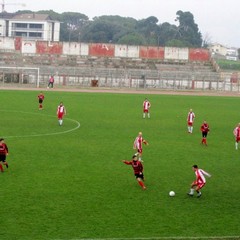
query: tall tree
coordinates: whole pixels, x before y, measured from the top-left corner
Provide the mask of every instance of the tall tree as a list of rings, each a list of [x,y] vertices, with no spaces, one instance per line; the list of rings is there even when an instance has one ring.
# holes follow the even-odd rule
[[[87,24],[87,23],[89,19],[86,15],[80,13],[72,12],[65,12],[61,14],[61,20],[62,22],[60,34],[60,39],[63,41],[76,41],[74,42],[80,41],[80,38],[82,30],[85,24]]]
[[[112,41],[114,33],[117,29],[114,26],[114,25],[105,21],[93,21],[87,25],[86,28],[83,29],[83,33],[81,37],[81,41],[87,42],[102,43],[107,43]]]
[[[91,21],[84,27],[82,36],[81,37],[81,41],[90,42],[95,42],[97,43],[102,42],[106,42],[119,43],[119,40],[126,36],[130,33],[134,33],[135,31],[134,29],[137,21],[135,19],[131,18],[125,18],[118,16],[100,16],[102,17],[97,17],[92,20],[94,21]]]
[[[177,16],[175,20],[175,21],[179,23],[177,30],[178,30],[178,34],[176,35],[176,39],[183,41],[186,45],[186,46],[195,47],[201,47],[202,45],[202,36],[198,28],[198,25],[194,22],[194,18],[191,12],[184,12],[180,10],[176,13]]]
[[[137,22],[136,27],[136,31],[140,34],[145,38],[145,41],[147,45],[157,45],[158,41],[159,26],[157,25],[158,21],[158,20],[156,17],[152,16],[149,17],[141,20]]]
[[[176,39],[176,35],[178,34],[178,29],[176,25],[173,25],[167,22],[165,22],[159,25],[158,42],[157,46],[164,46],[170,41]]]

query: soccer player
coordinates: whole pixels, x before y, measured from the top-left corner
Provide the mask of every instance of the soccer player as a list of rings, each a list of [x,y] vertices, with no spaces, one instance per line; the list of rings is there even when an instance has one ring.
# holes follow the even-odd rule
[[[122,160],[122,162],[128,165],[132,165],[132,166],[134,173],[135,176],[137,181],[138,181],[138,183],[142,188],[144,191],[146,188],[146,187],[144,183],[143,164],[142,166],[142,164],[138,159],[136,155],[133,155],[132,160],[128,161],[129,160]]]
[[[194,195],[194,191],[196,190],[198,199],[202,195],[200,189],[201,189],[205,186],[206,182],[205,176],[211,177],[211,175],[202,169],[199,169],[197,165],[193,165],[192,168],[193,172],[194,171],[196,176],[196,180],[192,182],[191,186],[190,191],[188,194],[189,196],[193,196]]]
[[[44,95],[41,91],[40,94],[38,96],[39,106],[39,110],[42,110],[43,108]]]
[[[54,77],[52,74],[49,79],[48,86],[48,88],[53,88],[54,81]]]
[[[237,126],[233,131],[233,133],[235,137],[235,149],[238,150],[238,143],[240,140],[240,124],[239,122]]]
[[[133,149],[137,149],[137,153],[135,153],[135,156],[138,156],[139,161],[142,161],[143,162],[142,158],[142,154],[143,150],[142,147],[143,145],[141,144],[145,143],[143,144],[148,145],[148,143],[144,138],[143,140],[142,133],[143,132],[139,132],[138,136],[136,137],[133,145]]]
[[[149,119],[150,117],[150,110],[149,112],[151,105],[151,104],[147,98],[146,97],[143,103],[143,118],[147,117],[146,116],[146,113]]]
[[[59,125],[62,126],[63,122],[63,116],[66,115],[66,109],[61,101],[60,104],[57,108],[57,114]]]
[[[188,129],[188,133],[191,133],[192,135],[193,129],[193,124],[195,116],[194,112],[193,112],[191,108],[188,113],[187,120]]]
[[[6,156],[8,155],[8,148],[3,138],[0,138],[0,171],[3,172],[4,172],[2,164],[2,162],[4,166],[5,165],[8,169],[8,164],[6,160]]]
[[[200,128],[200,129],[202,133],[202,139],[201,143],[206,145],[204,146],[207,146],[207,137],[208,133],[210,130],[208,123],[205,121],[204,121]]]

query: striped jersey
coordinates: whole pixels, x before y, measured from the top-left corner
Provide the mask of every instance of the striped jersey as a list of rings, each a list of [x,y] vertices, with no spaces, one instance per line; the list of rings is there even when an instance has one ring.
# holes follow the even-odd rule
[[[63,105],[59,105],[58,108],[57,112],[60,113],[65,113],[65,109]]]
[[[196,181],[200,183],[206,183],[206,180],[204,175],[207,175],[205,176],[211,177],[211,175],[205,171],[201,169],[197,169],[195,172],[196,177]]]
[[[188,114],[187,121],[191,123],[193,123],[195,116],[196,115],[192,112],[189,112]]]
[[[147,100],[146,99],[143,103],[143,108],[144,110],[148,110],[151,106],[150,102]]]
[[[233,133],[236,138],[240,138],[240,127],[236,127],[233,132]]]

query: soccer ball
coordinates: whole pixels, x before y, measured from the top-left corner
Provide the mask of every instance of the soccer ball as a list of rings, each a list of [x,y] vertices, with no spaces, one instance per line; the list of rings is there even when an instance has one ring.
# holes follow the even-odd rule
[[[170,191],[169,194],[169,196],[173,197],[174,195],[175,197],[175,192],[174,191]]]

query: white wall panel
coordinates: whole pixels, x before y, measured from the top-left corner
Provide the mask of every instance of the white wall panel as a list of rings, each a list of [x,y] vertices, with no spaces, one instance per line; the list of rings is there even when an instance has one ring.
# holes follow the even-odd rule
[[[127,52],[128,48],[127,45],[115,45],[115,57],[127,57]]]
[[[74,42],[63,42],[63,55],[80,55],[80,43]]]
[[[28,54],[28,53],[32,54],[36,54],[36,42],[34,41],[23,40],[22,43],[22,53],[24,54]]]
[[[81,43],[80,46],[80,55],[83,56],[88,56],[89,54],[89,45],[86,43]]]
[[[127,57],[132,58],[139,58],[139,46],[127,46]]]
[[[15,47],[14,38],[4,37],[0,37],[0,49],[9,50],[15,50]]]
[[[165,47],[164,55],[164,59],[169,60],[188,60],[189,53],[189,49],[187,48],[183,48],[169,47]]]

